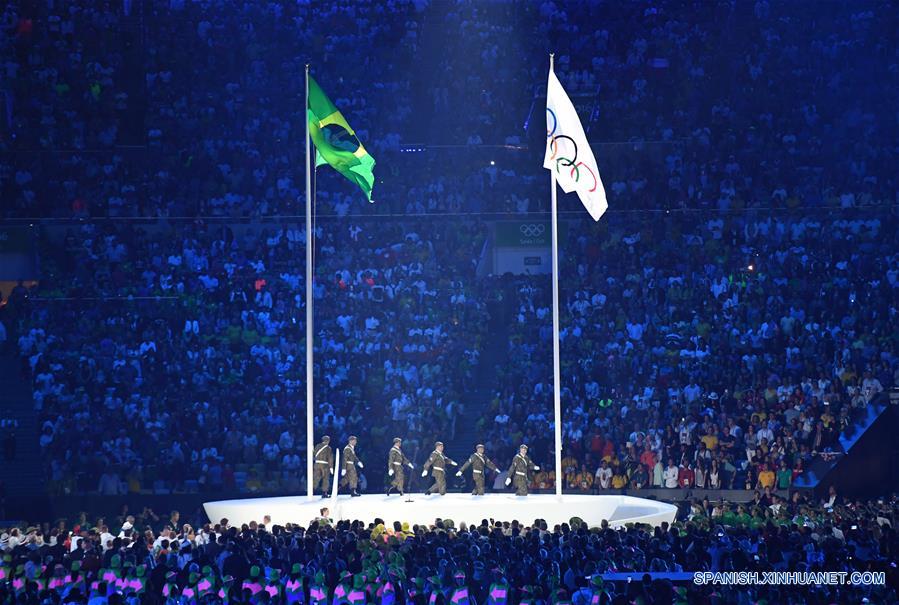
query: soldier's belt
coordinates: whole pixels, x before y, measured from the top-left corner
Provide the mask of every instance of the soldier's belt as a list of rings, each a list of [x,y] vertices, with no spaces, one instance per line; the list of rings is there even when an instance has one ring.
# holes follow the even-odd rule
[[[473,473],[477,473],[480,474],[483,472],[480,470],[473,469]]]
[[[402,466],[402,462],[394,462],[391,464],[396,465]]]
[[[316,460],[315,463],[318,464],[324,464],[326,465],[330,463],[327,461],[320,460]]]
[[[526,476],[526,473],[524,472],[516,471],[516,475],[525,476]]]
[[[433,470],[438,471],[445,472],[444,468],[438,467],[433,467],[432,466]]]

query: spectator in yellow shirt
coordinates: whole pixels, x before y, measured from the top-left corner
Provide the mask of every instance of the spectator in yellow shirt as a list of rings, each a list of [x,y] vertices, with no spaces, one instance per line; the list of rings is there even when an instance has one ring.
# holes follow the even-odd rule
[[[627,477],[623,469],[619,464],[616,468],[612,478],[612,488],[617,489],[623,489],[627,484]]]
[[[758,475],[758,488],[764,489],[773,487],[775,480],[775,473],[768,468],[767,464],[762,464],[761,469]]]
[[[568,488],[588,491],[592,488],[594,476],[591,472],[587,470],[586,466],[582,464],[578,472],[569,474],[567,480]]]
[[[619,460],[617,456],[613,454],[611,455],[603,458],[608,464],[610,468],[614,468],[619,464]]]
[[[555,471],[551,470],[549,471],[542,471],[537,473],[534,477],[531,487],[535,489],[553,489],[555,485]]]
[[[712,451],[716,449],[718,445],[718,438],[714,431],[713,427],[709,427],[707,434],[700,438],[702,442],[704,442],[708,450]]]

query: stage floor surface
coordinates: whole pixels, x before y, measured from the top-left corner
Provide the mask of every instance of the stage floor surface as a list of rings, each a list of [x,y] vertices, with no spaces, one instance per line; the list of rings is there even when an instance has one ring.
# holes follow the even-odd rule
[[[417,494],[396,495],[372,494],[354,498],[345,495],[329,498],[298,496],[241,499],[207,502],[203,506],[213,524],[226,517],[232,526],[253,522],[261,523],[267,514],[273,524],[293,523],[306,525],[317,517],[322,507],[328,507],[330,517],[335,520],[360,520],[367,523],[379,518],[390,524],[396,521],[431,525],[438,519],[451,519],[458,528],[460,522],[477,525],[484,519],[503,521],[517,520],[526,525],[539,518],[551,525],[569,521],[573,517],[581,517],[590,527],[599,526],[604,519],[613,527],[639,522],[655,526],[675,520],[677,506],[663,502],[621,495],[574,495],[534,494],[522,497],[495,493],[476,497],[469,494],[451,493],[442,496]]]

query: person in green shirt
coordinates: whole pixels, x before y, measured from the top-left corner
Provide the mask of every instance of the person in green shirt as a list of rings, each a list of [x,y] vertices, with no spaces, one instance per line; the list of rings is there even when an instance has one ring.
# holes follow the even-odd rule
[[[754,530],[762,528],[766,525],[767,521],[760,511],[756,510],[751,518],[749,523],[749,527]]]
[[[792,481],[792,471],[787,466],[785,461],[781,461],[780,467],[776,474],[776,487],[781,490],[785,490],[790,488]]]
[[[729,505],[725,505],[724,512],[721,514],[720,521],[721,524],[727,526],[731,526],[735,525],[736,521],[736,516],[731,509]]]

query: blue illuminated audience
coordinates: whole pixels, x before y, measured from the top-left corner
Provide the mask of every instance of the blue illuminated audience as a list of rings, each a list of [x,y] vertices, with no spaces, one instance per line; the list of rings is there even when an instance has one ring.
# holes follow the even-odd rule
[[[742,489],[755,493],[745,504],[693,498],[669,527],[587,527],[578,518],[554,528],[539,520],[438,520],[427,526],[319,518],[285,526],[159,517],[152,512],[52,526],[0,523],[0,603],[363,603],[533,605],[897,602],[896,496],[852,502],[832,491],[818,503],[794,485],[816,459],[843,453],[840,436],[899,385],[899,236],[895,109],[899,105],[894,6],[872,1],[821,4],[752,2],[640,3],[391,0],[124,2],[5,2],[0,15],[0,220],[35,226],[39,280],[18,283],[0,304],[0,352],[15,350],[32,391],[39,435],[24,435],[15,417],[0,417],[5,462],[15,460],[22,439],[38,439],[50,495],[301,492],[306,480],[304,72],[306,63],[378,162],[371,206],[327,167],[315,171],[315,432],[339,447],[357,434],[363,492],[381,489],[386,451],[398,434],[410,459],[423,461],[437,438],[459,459],[458,434],[481,441],[501,468],[523,442],[538,466],[530,489],[553,489],[551,288],[548,275],[492,275],[497,220],[545,221],[548,208],[543,107],[549,51],[593,144],[610,202],[609,213],[594,225],[572,196],[561,197],[560,316],[564,486],[567,491],[665,490]],[[698,586],[683,571],[883,571],[886,586]],[[630,582],[602,578],[603,574],[646,571],[664,575]],[[15,485],[0,486],[0,511]]]
[[[467,590],[467,602],[485,603],[491,591],[507,591],[503,603],[679,603],[696,602],[735,603],[766,601],[772,603],[895,602],[897,500],[839,504],[833,507],[804,502],[762,501],[739,507],[696,501],[688,517],[669,526],[587,527],[579,518],[551,528],[539,519],[531,522],[439,519],[427,526],[375,521],[330,521],[327,510],[308,524],[272,526],[264,520],[233,528],[226,519],[213,523],[186,524],[176,512],[163,524],[151,511],[111,521],[81,522],[69,529],[68,525],[4,529],[0,539],[0,603],[35,603],[127,602],[132,603],[297,603],[324,592],[324,601],[345,602],[346,594],[358,590],[353,603],[403,603],[460,602]],[[712,571],[810,571],[883,572],[884,585],[783,587],[694,585],[692,572]],[[605,574],[638,572],[632,581],[619,581]],[[643,577],[644,570],[660,575]]]
[[[387,220],[371,217],[333,173],[317,172],[317,273],[317,431],[338,439],[361,432],[363,453],[380,457],[394,434],[404,435],[416,451],[438,438],[451,440],[460,422],[474,422],[500,460],[525,440],[544,467],[532,488],[551,488],[548,279],[514,277],[509,348],[485,401],[472,401],[470,388],[489,336],[487,301],[505,289],[503,280],[478,270],[492,226],[470,211],[534,212],[545,208],[539,162],[521,147],[544,144],[530,102],[507,84],[542,80],[543,50],[506,35],[512,22],[555,44],[556,68],[572,95],[598,99],[586,116],[613,207],[598,225],[572,221],[563,256],[562,318],[566,488],[606,489],[597,472],[606,459],[611,487],[659,487],[670,459],[678,470],[677,486],[766,488],[785,464],[777,486],[789,485],[817,453],[840,449],[836,437],[879,392],[896,384],[895,293],[898,282],[891,143],[877,127],[891,103],[870,96],[874,80],[855,67],[883,54],[884,9],[835,8],[810,24],[801,5],[686,7],[681,15],[635,5],[618,10],[618,27],[575,36],[578,24],[604,16],[603,5],[430,5],[425,2],[337,2],[324,7],[270,3],[263,6],[218,1],[145,6],[145,58],[138,71],[129,41],[139,17],[128,5],[5,7],[3,148],[4,217],[104,218],[161,217],[164,223],[90,222],[46,229],[40,241],[42,282],[13,316],[24,370],[33,382],[47,472],[54,493],[196,490],[295,491],[304,481],[304,228],[295,221],[302,201],[303,66],[312,51],[315,71],[380,163],[373,210],[408,215]],[[426,41],[421,28],[436,17],[444,28],[463,28],[481,42],[480,63],[471,63],[453,40],[441,55]],[[397,66],[414,57],[444,66],[423,96]],[[433,140],[437,133],[466,146],[404,154],[408,141]],[[829,80],[792,48],[801,43],[829,65]],[[482,90],[474,120],[448,108],[470,104],[470,90]],[[423,112],[440,114],[441,133],[409,117]],[[419,222],[420,213],[447,214],[446,220]],[[330,23],[338,33],[322,39],[315,32]],[[358,65],[342,57],[369,48]],[[788,96],[791,104],[781,112],[769,108]],[[681,88],[682,104],[662,101]],[[633,146],[602,145],[608,140],[632,140]],[[275,215],[278,222],[235,223]]]

